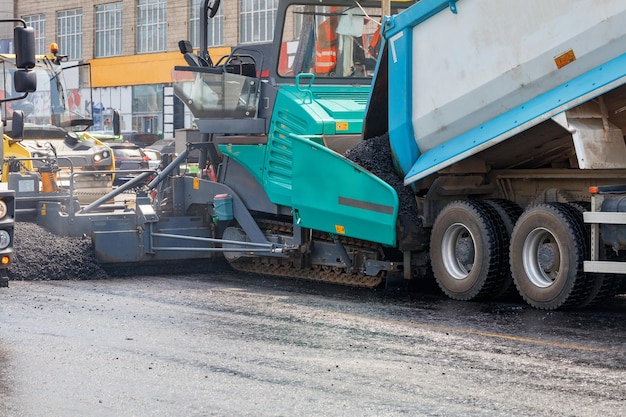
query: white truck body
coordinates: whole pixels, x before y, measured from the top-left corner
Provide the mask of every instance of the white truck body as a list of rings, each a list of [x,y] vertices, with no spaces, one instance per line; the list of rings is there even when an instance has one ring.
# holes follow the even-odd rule
[[[603,78],[593,77],[591,83],[584,77],[594,71],[605,71],[605,66],[626,52],[626,2],[618,0],[527,0],[523,1],[461,0],[427,18],[433,8],[447,2],[424,0],[395,18],[387,35],[390,49],[389,69],[392,79],[402,78],[402,68],[410,68],[410,125],[416,148],[413,161],[403,162],[407,184],[422,178],[505,140],[625,82],[621,73],[612,73]],[[574,135],[580,169],[626,168],[626,149],[618,129],[604,139],[615,142],[608,146],[590,148],[585,142],[596,142],[596,136]],[[573,133],[578,126],[558,117],[557,121]]]

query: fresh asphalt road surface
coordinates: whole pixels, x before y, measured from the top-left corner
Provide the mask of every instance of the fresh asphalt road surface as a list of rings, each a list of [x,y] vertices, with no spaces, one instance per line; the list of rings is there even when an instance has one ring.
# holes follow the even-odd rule
[[[0,292],[0,416],[290,416],[626,416],[626,298],[620,297],[601,307],[581,311],[549,312],[534,310],[521,303],[472,303],[451,301],[435,293],[425,294],[402,291],[366,290],[236,273],[227,270],[192,276],[148,276],[87,281],[14,281]]]

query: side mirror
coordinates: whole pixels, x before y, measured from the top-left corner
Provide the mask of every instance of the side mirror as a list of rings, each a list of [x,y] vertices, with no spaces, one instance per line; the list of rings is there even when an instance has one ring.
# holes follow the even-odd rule
[[[113,111],[112,124],[113,130],[113,134],[118,137],[121,133],[121,115],[120,111],[117,109]]]
[[[34,67],[36,63],[35,54],[35,32],[33,27],[28,27],[16,26],[14,29],[14,45],[16,57],[16,67],[23,69],[29,69]]]
[[[35,92],[37,87],[37,77],[36,72],[31,70],[26,69],[22,69],[14,72],[13,78],[14,82],[14,88],[16,92],[27,93]]]
[[[20,110],[14,110],[12,117],[12,131],[11,135],[14,140],[22,139],[24,132],[24,113]]]
[[[212,3],[213,4],[208,5],[208,7],[209,15],[208,13],[209,18],[213,18],[217,13],[219,9],[220,1],[221,0],[213,0]]]

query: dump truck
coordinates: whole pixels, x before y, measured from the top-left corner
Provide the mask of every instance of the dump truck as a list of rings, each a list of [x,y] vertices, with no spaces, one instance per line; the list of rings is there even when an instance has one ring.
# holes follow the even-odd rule
[[[49,55],[36,55],[35,65],[32,70],[37,78],[38,86],[37,91],[23,98],[19,98],[10,81],[17,68],[15,54],[0,54],[2,84],[0,96],[12,99],[1,104],[4,125],[2,182],[16,193],[18,215],[32,216],[36,209],[37,202],[43,198],[68,202],[70,194],[78,200],[78,204],[88,204],[112,190],[112,172],[115,168],[112,152],[107,145],[85,131],[93,124],[90,79],[90,68],[88,63],[71,63],[60,53],[56,44],[51,44]],[[13,119],[20,119],[16,124]]]
[[[531,0],[502,2],[495,0],[427,0],[392,3],[390,16],[382,16],[379,1],[341,0],[281,0],[278,6],[272,56],[259,56],[243,45],[218,60],[209,56],[204,30],[198,52],[182,47],[188,65],[173,68],[173,89],[194,115],[201,140],[192,144],[139,191],[134,207],[115,213],[100,211],[96,203],[68,217],[59,204],[46,204],[40,223],[58,233],[90,234],[97,259],[104,264],[135,264],[224,256],[234,269],[374,288],[394,276],[410,280],[434,278],[445,295],[458,300],[488,300],[518,294],[531,306],[546,310],[587,306],[624,292],[626,148],[623,131],[626,119],[626,3],[619,0]],[[190,151],[200,149],[199,175],[186,175],[178,169]],[[204,0],[200,16],[204,28],[221,2]],[[259,74],[269,58],[269,78]]]
[[[33,27],[28,27],[23,19],[0,19],[0,24],[14,24],[14,34],[13,41],[15,53],[15,64],[9,80],[5,80],[5,87],[10,85],[15,95],[11,97],[4,96],[0,97],[0,107],[9,102],[27,98],[31,94],[36,91],[37,79],[35,72],[31,69],[35,66],[35,33]],[[14,230],[16,206],[15,201],[15,191],[9,190],[5,183],[0,186],[0,287],[9,287],[8,268],[12,266],[14,255]],[[0,123],[0,133],[3,133],[4,125]],[[0,161],[3,155],[0,151]],[[19,122],[17,120],[16,129]]]

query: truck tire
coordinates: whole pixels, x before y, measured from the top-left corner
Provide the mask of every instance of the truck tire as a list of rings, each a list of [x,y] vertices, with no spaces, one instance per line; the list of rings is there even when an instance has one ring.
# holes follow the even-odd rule
[[[533,206],[525,211],[519,219],[511,235],[510,255],[511,271],[516,288],[527,303],[536,308],[550,310],[561,308],[581,306],[589,295],[594,282],[582,271],[586,250],[584,231],[572,208],[560,203],[548,203]]]
[[[496,298],[503,297],[510,298],[508,297],[518,296],[512,277],[510,270],[510,265],[508,255],[508,247],[515,224],[523,212],[523,209],[516,203],[510,200],[504,199],[488,199],[490,200],[483,200],[488,204],[493,207],[502,221],[506,232],[506,239],[507,253],[506,260],[503,260],[503,264],[501,270],[502,276],[502,286],[495,295]]]
[[[502,263],[506,256],[507,247],[504,228],[492,207],[483,202],[468,200],[466,201],[456,201],[449,204],[440,212],[432,228],[430,245],[431,265],[437,282],[442,291],[452,299],[463,300],[481,299],[492,297],[501,288],[502,278]]]

